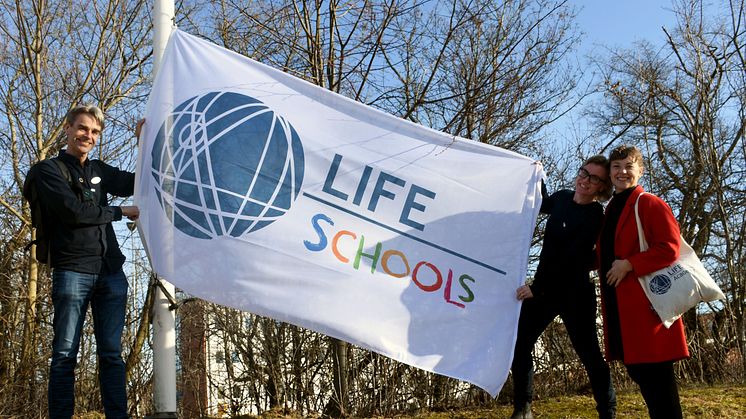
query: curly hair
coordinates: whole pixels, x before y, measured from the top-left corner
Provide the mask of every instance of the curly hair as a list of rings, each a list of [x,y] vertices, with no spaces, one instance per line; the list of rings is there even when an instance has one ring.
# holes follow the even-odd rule
[[[642,168],[644,168],[644,160],[641,151],[637,147],[628,145],[622,145],[613,149],[610,154],[608,159],[610,163],[617,160],[622,160],[629,157],[632,161],[637,163]]]

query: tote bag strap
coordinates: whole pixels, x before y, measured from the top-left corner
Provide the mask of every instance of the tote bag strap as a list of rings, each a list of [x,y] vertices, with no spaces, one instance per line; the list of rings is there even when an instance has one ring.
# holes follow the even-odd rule
[[[648,192],[642,192],[637,198],[634,206],[636,223],[637,227],[639,242],[640,247],[640,251],[643,252],[648,249],[648,245],[645,239],[643,230],[639,215],[638,207],[639,201],[641,196]]]

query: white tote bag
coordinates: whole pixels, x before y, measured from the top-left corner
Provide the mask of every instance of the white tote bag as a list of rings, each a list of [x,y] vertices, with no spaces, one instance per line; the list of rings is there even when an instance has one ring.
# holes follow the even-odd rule
[[[725,295],[706,270],[694,251],[681,236],[679,258],[671,265],[658,271],[639,277],[639,281],[646,295],[666,328],[670,327],[680,316],[701,301],[708,302],[725,299]],[[648,249],[639,216],[638,207],[639,200],[643,193],[638,196],[635,206],[635,214],[641,252]]]

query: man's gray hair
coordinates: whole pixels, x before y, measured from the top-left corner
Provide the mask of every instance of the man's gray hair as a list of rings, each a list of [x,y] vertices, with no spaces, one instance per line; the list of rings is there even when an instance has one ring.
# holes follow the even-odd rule
[[[70,110],[67,114],[65,120],[67,125],[73,125],[75,121],[80,114],[88,114],[94,118],[99,124],[102,131],[104,128],[104,120],[105,116],[101,109],[95,106],[91,105],[79,105]]]

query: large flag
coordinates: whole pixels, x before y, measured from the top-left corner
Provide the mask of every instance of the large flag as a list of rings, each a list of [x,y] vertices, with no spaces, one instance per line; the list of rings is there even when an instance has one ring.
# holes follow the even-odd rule
[[[169,41],[149,100],[138,163],[135,201],[141,210],[141,233],[156,273],[194,296],[321,332],[423,369],[471,382],[496,395],[506,380],[512,358],[520,306],[514,292],[525,280],[530,242],[540,202],[541,165],[519,154],[447,135],[383,113],[175,29]]]

